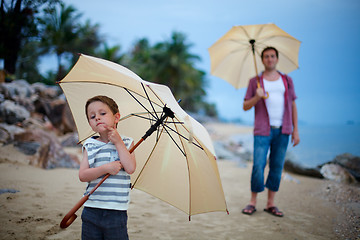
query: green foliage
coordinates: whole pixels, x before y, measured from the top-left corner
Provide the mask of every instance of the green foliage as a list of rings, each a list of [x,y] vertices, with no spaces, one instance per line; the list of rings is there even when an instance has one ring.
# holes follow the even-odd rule
[[[38,66],[40,61],[39,58],[41,54],[40,47],[40,43],[37,41],[30,41],[25,44],[21,50],[18,58],[16,72],[16,76],[19,78],[23,79],[27,79],[28,82],[32,83],[36,82],[43,81],[43,78],[39,72]]]
[[[44,6],[50,6],[56,3],[56,0],[1,0],[0,11],[0,58],[4,59],[4,69],[11,74],[14,74],[16,70],[16,65],[20,51],[29,39],[36,38],[38,35],[37,23],[39,10]]]
[[[121,47],[120,45],[116,45],[112,47],[109,47],[107,43],[103,43],[103,48],[96,51],[95,54],[98,57],[104,59],[120,64],[123,62],[126,56],[125,55],[120,53],[121,51]]]
[[[145,80],[167,85],[174,94],[175,98],[182,100],[181,105],[187,111],[202,113],[212,116],[217,116],[216,105],[207,103],[204,99],[206,95],[205,87],[207,83],[204,72],[197,69],[194,64],[201,59],[190,52],[192,45],[188,43],[185,34],[178,32],[173,32],[168,40],[151,45],[146,38],[137,41],[129,54],[121,53],[121,45],[109,46],[99,34],[99,24],[93,24],[88,20],[83,23],[81,21],[82,14],[71,5],[67,6],[59,0],[7,1],[1,0],[0,23],[0,58],[11,55],[17,66],[16,73],[17,77],[24,78],[31,82],[41,81],[47,84],[53,84],[57,81],[62,79],[78,59],[77,52],[95,56],[115,62],[126,66],[135,72]],[[38,69],[40,58],[45,55],[55,55],[57,59],[57,70],[49,71],[42,77]],[[5,51],[8,47],[8,43],[15,35],[15,30],[19,31],[15,23],[20,24],[19,47],[10,54]],[[18,15],[19,19],[15,20],[14,15]],[[12,62],[6,59],[5,62]]]
[[[171,89],[176,99],[182,99],[181,106],[188,111],[198,112],[203,109],[208,114],[217,115],[215,107],[208,104],[203,100],[206,94],[204,87],[206,84],[205,77],[205,73],[195,68],[195,62],[200,60],[199,57],[190,53],[191,44],[188,44],[186,37],[184,34],[177,32],[173,32],[170,39],[164,42],[157,43],[153,46],[150,45],[147,39],[140,39],[135,45],[130,55],[128,64],[130,69],[134,71],[144,79],[150,81],[166,85]]]

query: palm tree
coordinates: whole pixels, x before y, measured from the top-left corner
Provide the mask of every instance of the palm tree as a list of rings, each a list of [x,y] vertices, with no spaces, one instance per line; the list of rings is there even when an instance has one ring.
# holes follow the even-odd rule
[[[26,43],[38,37],[38,30],[36,25],[39,14],[41,8],[48,6],[52,6],[57,3],[58,0],[1,0],[0,7],[0,58],[4,58],[4,69],[11,74],[15,74],[17,62],[22,49]]]
[[[111,47],[109,47],[107,43],[104,43],[102,49],[97,51],[95,55],[96,55],[101,58],[117,63],[122,64],[123,60],[124,62],[125,55],[120,53],[121,47],[120,45],[115,45]]]
[[[155,65],[152,60],[151,56],[152,48],[150,45],[149,41],[145,38],[138,40],[135,44],[130,54],[129,61],[125,63],[125,66],[137,73],[139,76],[146,80],[151,81],[151,80],[155,74],[153,66]]]
[[[73,52],[76,51],[76,41],[78,38],[80,30],[80,26],[79,21],[81,14],[77,12],[75,8],[71,6],[66,6],[61,2],[60,7],[51,7],[44,10],[46,14],[47,13],[41,21],[43,28],[42,38],[41,40],[42,44],[48,51],[56,54],[57,58],[58,71],[57,72],[57,79],[55,80],[60,80],[64,74],[62,62],[62,59],[65,53]]]
[[[190,53],[190,49],[192,45],[186,42],[186,37],[184,34],[177,32],[173,32],[170,40],[155,45],[153,54],[152,56],[154,60],[156,72],[152,80],[156,82],[168,85],[172,90],[175,96],[182,99],[182,106],[186,109],[192,111],[197,111],[199,103],[200,103],[206,94],[204,90],[204,72],[195,69],[194,65],[195,61],[201,60],[198,56]]]
[[[171,36],[170,40],[158,43],[151,47],[147,39],[142,39],[137,42],[131,52],[131,59],[128,67],[136,72],[141,77],[146,80],[167,85],[172,91],[176,98],[182,99],[181,105],[185,110],[197,112],[202,109],[207,113],[213,116],[216,115],[216,111],[215,106],[207,103],[204,100],[206,93],[204,88],[206,83],[205,78],[205,73],[199,70],[194,67],[195,61],[201,60],[199,57],[190,53],[191,44],[186,43],[186,36],[183,34],[175,31]]]

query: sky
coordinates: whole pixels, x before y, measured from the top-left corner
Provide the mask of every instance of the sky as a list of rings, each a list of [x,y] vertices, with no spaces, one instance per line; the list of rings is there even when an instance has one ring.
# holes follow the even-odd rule
[[[350,120],[360,125],[360,78],[358,72],[360,68],[360,0],[276,0],[272,1],[264,0],[180,0],[106,0],[102,1],[94,0],[63,0],[67,4],[71,4],[83,13],[82,20],[89,19],[92,24],[100,23],[100,32],[106,39],[110,46],[118,44],[122,47],[122,52],[129,51],[137,39],[146,38],[153,44],[170,39],[171,33],[177,31],[186,34],[188,43],[192,44],[190,52],[199,56],[202,60],[196,63],[197,68],[206,72],[207,85],[207,101],[216,104],[220,117],[228,119],[241,119],[246,123],[252,124],[254,117],[253,109],[245,112],[242,108],[243,100],[246,89],[237,90],[228,83],[221,79],[210,74],[210,60],[208,48],[234,26],[273,23],[294,37],[301,41],[299,56],[299,69],[288,74],[293,78],[298,99],[296,100],[300,124],[318,124],[331,125],[345,124]]]

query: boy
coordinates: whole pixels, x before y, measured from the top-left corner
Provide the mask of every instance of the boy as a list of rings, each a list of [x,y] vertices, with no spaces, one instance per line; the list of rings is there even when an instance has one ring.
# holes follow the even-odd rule
[[[84,209],[82,213],[82,239],[128,239],[127,226],[127,211],[129,203],[129,194],[131,185],[130,180],[130,175],[135,171],[136,163],[134,152],[130,154],[128,149],[132,148],[134,144],[131,138],[120,136],[116,129],[117,124],[120,119],[120,115],[118,107],[114,100],[105,96],[95,96],[87,101],[85,108],[86,114],[90,127],[100,135],[90,138],[85,141],[83,147],[83,159],[80,165],[79,176],[80,181],[89,183],[86,190],[88,192],[102,179],[105,174],[110,173],[109,177],[90,197],[84,205]]]

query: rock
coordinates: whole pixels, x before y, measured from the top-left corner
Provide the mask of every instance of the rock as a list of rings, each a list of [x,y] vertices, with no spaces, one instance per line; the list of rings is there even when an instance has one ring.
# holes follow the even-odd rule
[[[61,145],[64,147],[80,147],[81,149],[81,145],[77,143],[79,143],[78,136],[78,134],[74,132],[73,132],[65,134],[62,138],[61,136],[60,142],[61,140]]]
[[[13,124],[21,122],[30,117],[30,113],[25,107],[18,105],[14,102],[9,100],[6,100],[0,104],[0,119],[9,124]]]
[[[41,144],[37,142],[31,142],[25,141],[27,142],[17,142],[13,145],[16,147],[23,153],[27,155],[35,155],[40,147],[41,147]]]
[[[339,183],[352,183],[356,182],[355,178],[344,168],[339,165],[333,163],[329,163],[324,165],[323,165],[320,170],[321,174],[327,179],[335,181]]]
[[[1,83],[0,86],[0,92],[3,93],[6,99],[11,99],[13,100],[21,98],[22,99],[30,98],[35,92],[34,90],[29,83],[25,80],[15,80],[9,83]]]
[[[215,151],[218,159],[235,159],[235,155],[229,150],[226,147],[224,142],[219,141],[215,141],[214,144]]]
[[[56,98],[61,94],[61,90],[59,86],[48,86],[42,83],[38,82],[33,84],[32,85],[32,86],[39,98],[51,99],[55,99]]]
[[[63,109],[61,121],[60,128],[63,134],[65,134],[71,132],[76,132],[77,130],[75,122],[69,106],[68,105],[66,101]]]
[[[1,128],[0,126],[0,143],[2,144],[6,144],[11,141],[10,133],[4,128]]]
[[[286,171],[302,175],[318,178],[324,178],[322,174],[320,173],[320,169],[318,168],[307,168],[300,165],[288,159],[285,160],[284,168]]]
[[[360,158],[359,156],[355,156],[351,154],[347,153],[344,154],[336,156],[334,160],[332,162],[341,166],[344,168],[355,177],[356,180],[360,182]]]
[[[15,141],[14,145],[19,148],[22,152],[34,155],[31,164],[45,169],[50,169],[58,167],[71,168],[79,168],[79,161],[76,156],[73,156],[66,153],[62,147],[56,135],[51,132],[46,131],[41,129],[30,129],[23,133],[17,134],[14,139]]]
[[[76,131],[76,126],[71,112],[69,107],[65,100],[61,99],[51,100],[41,99],[39,99],[34,102],[35,106],[36,112],[40,113],[46,116],[51,122],[54,127],[64,134],[65,133]]]
[[[284,173],[282,176],[282,179],[289,182],[293,182],[297,184],[301,183],[300,182],[299,180],[293,177],[289,174],[288,173]]]
[[[0,123],[0,143],[7,144],[11,143],[14,139],[14,135],[17,134],[24,132],[26,131],[22,128],[15,125],[11,125],[4,123]]]
[[[20,191],[13,189],[12,189],[0,189],[0,194],[9,193],[15,193]]]

